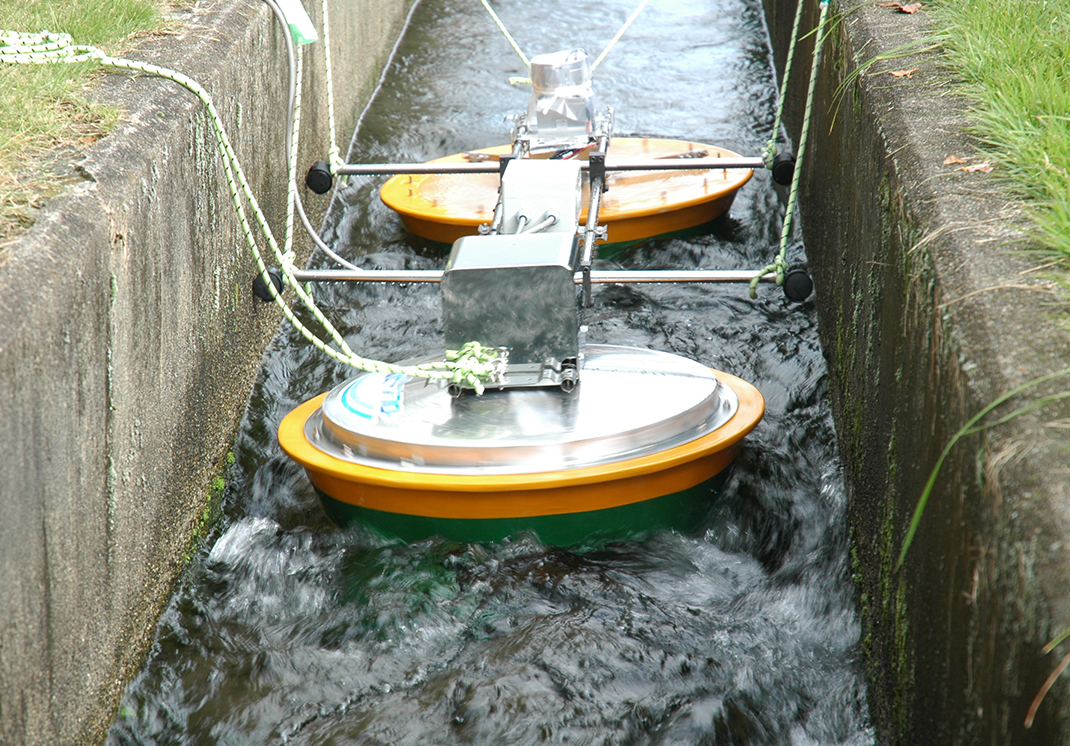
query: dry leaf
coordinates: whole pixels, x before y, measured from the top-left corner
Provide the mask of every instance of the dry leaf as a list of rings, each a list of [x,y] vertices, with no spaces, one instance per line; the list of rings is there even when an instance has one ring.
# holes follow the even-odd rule
[[[919,68],[914,68],[910,70],[905,70],[889,71],[889,74],[895,77],[905,77],[912,80],[912,74],[919,71]]]
[[[948,165],[964,163],[967,161],[963,158],[956,155],[950,155],[943,160],[943,165]]]
[[[992,171],[992,166],[986,162],[963,167],[958,170],[960,170],[969,173],[979,172],[988,173]]]
[[[878,4],[881,7],[888,7],[896,9],[899,12],[910,14],[914,13],[921,9],[922,5],[921,3],[913,3],[903,4],[899,2],[883,2]]]

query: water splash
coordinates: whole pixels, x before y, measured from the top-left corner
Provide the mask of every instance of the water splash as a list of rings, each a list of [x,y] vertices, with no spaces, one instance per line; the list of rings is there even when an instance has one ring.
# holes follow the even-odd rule
[[[754,381],[767,399],[766,417],[746,442],[721,496],[695,535],[661,532],[564,550],[544,545],[532,534],[485,546],[434,539],[407,546],[356,528],[340,532],[327,521],[304,474],[274,443],[278,422],[297,403],[342,381],[350,372],[310,350],[284,328],[269,351],[235,446],[223,519],[164,613],[150,657],[128,690],[108,744],[543,743],[873,744],[858,661],[859,624],[852,604],[843,492],[826,392],[826,374],[811,303],[792,308],[774,290],[751,302],[744,288],[685,286],[598,287],[588,317],[588,342],[637,345],[675,352]],[[596,92],[617,110],[618,130],[715,142],[742,153],[755,153],[769,136],[774,92],[760,4],[749,0],[689,0],[649,9],[597,71]],[[523,72],[476,2],[424,0],[383,89],[353,143],[352,160],[421,160],[507,140],[502,114],[522,109],[527,96],[504,81]],[[418,286],[324,287],[316,292],[356,350],[373,358],[399,360],[433,353],[442,344],[437,290]],[[648,241],[604,264],[608,267],[749,267],[765,264],[779,239],[779,201],[765,174],[757,174],[738,196],[731,214],[701,236]],[[442,268],[442,249],[408,235],[375,195],[379,181],[354,179],[334,203],[327,235],[348,258],[365,266]],[[532,4],[503,0],[496,8],[528,54],[580,45],[597,54],[633,8],[630,0],[579,7],[561,0]]]

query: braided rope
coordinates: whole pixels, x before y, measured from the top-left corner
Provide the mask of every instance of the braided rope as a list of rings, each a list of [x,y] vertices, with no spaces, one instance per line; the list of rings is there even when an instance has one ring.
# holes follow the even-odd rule
[[[522,61],[526,68],[530,68],[530,62],[496,13],[492,8],[487,0],[481,0],[481,2],[505,38]]]
[[[591,73],[595,70],[638,17],[650,0],[642,0],[637,7],[591,65]],[[526,67],[530,68],[530,62],[506,27],[487,0],[480,0],[494,22],[510,45]],[[510,78],[510,82],[515,84],[530,83],[530,79],[520,78]]]
[[[786,59],[784,76],[781,82],[773,126],[769,141],[762,150],[762,155],[766,162],[766,168],[772,168],[773,160],[777,152],[777,143],[780,131],[784,102],[786,97],[795,50],[805,0],[798,0]]]
[[[322,34],[324,46],[324,56],[329,137],[330,141],[328,159],[333,173],[345,164],[337,142],[334,98],[333,93],[333,72],[331,55],[328,0],[322,0],[321,8],[322,16]],[[343,186],[348,178],[345,174],[338,177],[338,186]]]
[[[781,235],[779,251],[773,263],[760,270],[750,281],[750,298],[757,298],[757,286],[761,277],[770,272],[775,272],[777,285],[782,286],[785,278],[787,266],[786,256],[802,169],[802,165],[806,147],[813,102],[824,43],[828,34],[826,27],[827,16],[830,3],[829,0],[823,0],[820,4],[820,14],[817,28],[818,34],[816,39],[805,109],[795,165]]]
[[[294,95],[294,101],[292,109],[292,131],[288,167],[287,190],[287,208],[283,254],[291,266],[296,257],[293,247],[297,190],[296,185],[298,150],[301,122],[302,86],[296,85]],[[296,50],[296,79],[301,80],[303,76],[303,46],[298,46]]]
[[[639,5],[633,12],[595,61],[591,64],[591,73],[595,70],[608,54],[648,4],[649,0],[642,0]]]
[[[21,64],[57,64],[93,61],[103,66],[136,72],[169,80],[187,89],[201,101],[213,128],[231,199],[244,236],[272,298],[285,317],[310,344],[334,359],[363,371],[395,373],[417,377],[446,380],[470,386],[482,394],[486,382],[501,381],[505,367],[505,360],[498,350],[472,342],[455,351],[448,351],[444,361],[415,366],[402,366],[360,357],[353,352],[337,330],[322,313],[309,294],[292,276],[292,258],[286,256],[280,248],[247,181],[210,94],[196,81],[179,72],[145,62],[112,57],[95,47],[73,44],[69,34],[46,31],[30,34],[0,29],[0,63]],[[242,201],[242,195],[249,204],[261,233],[274,254],[288,283],[339,348],[333,348],[303,324],[284,300],[272,282]],[[291,190],[293,185],[292,171],[297,166],[291,155]]]

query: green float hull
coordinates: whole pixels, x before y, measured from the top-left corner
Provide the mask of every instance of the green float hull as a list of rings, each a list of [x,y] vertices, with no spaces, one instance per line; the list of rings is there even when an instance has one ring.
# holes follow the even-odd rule
[[[688,533],[703,521],[727,476],[726,470],[703,483],[683,491],[622,506],[607,509],[563,514],[523,517],[472,519],[443,518],[393,513],[360,507],[337,500],[317,489],[326,513],[339,526],[346,527],[356,524],[366,525],[386,535],[408,541],[418,541],[437,536],[459,541],[495,542],[520,532],[534,532],[546,544],[568,546],[599,538],[627,538],[653,529],[668,528]]]

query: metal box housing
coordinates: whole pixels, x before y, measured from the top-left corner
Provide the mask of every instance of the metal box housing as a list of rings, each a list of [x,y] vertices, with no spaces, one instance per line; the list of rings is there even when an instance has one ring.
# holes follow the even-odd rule
[[[493,235],[464,237],[455,242],[441,282],[442,307],[446,349],[456,349],[471,341],[507,350],[508,360],[503,386],[560,385],[564,379],[575,382],[580,351],[578,306],[574,274],[576,244],[574,233],[550,233]]]
[[[575,234],[581,214],[582,180],[581,164],[578,160],[514,159],[507,167],[501,181],[501,198],[503,220],[502,233],[514,233],[519,229],[518,214],[527,218],[529,227],[538,223],[551,213],[556,219],[556,223],[539,231]]]

